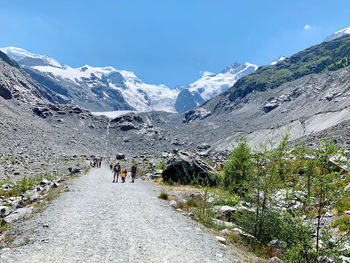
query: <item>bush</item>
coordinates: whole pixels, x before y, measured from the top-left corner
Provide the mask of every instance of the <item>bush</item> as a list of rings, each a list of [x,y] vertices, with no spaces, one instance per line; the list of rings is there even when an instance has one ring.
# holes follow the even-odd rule
[[[159,163],[157,166],[158,169],[163,170],[164,170],[164,168],[166,164],[165,160],[164,162]]]
[[[158,197],[159,198],[164,200],[168,200],[169,198],[168,194],[166,192],[162,191]]]

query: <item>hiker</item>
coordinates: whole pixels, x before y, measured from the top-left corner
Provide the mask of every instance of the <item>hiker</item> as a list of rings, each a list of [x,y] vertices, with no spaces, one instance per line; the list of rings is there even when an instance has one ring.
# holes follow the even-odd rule
[[[131,171],[132,183],[134,183],[136,177],[137,167],[135,163],[134,163],[132,167],[131,166]]]
[[[127,175],[127,171],[125,168],[124,171],[122,173],[122,183],[126,183],[125,182]]]
[[[101,168],[102,160],[102,159],[101,157],[98,161],[98,168]]]
[[[120,172],[120,166],[119,161],[114,167],[114,174],[113,183],[117,183],[118,181],[119,176]]]
[[[113,171],[113,164],[110,164],[110,170]]]

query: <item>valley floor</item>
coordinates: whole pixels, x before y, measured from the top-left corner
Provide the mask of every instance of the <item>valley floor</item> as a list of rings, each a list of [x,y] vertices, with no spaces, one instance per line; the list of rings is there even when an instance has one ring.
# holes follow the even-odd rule
[[[112,183],[112,174],[106,166],[101,168],[92,168],[89,173],[81,177],[74,179],[69,192],[65,192],[57,199],[42,213],[36,214],[32,220],[25,221],[21,227],[32,234],[28,239],[28,244],[15,248],[7,248],[0,251],[0,262],[6,262],[126,262],[234,262],[238,260],[238,256],[233,256],[231,249],[215,241],[215,236],[197,223],[176,212],[164,201],[157,198],[160,191],[155,185],[138,179],[135,184],[127,183]]]

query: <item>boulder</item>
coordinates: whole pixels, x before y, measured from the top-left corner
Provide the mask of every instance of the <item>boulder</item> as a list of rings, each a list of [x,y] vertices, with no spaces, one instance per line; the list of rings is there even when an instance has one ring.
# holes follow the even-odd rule
[[[263,106],[263,110],[266,114],[267,113],[273,110],[279,106],[280,105],[279,101],[274,99],[274,100],[271,101]]]
[[[235,222],[235,220],[237,209],[233,207],[229,206],[221,206],[218,210],[217,218],[228,221],[233,222]]]
[[[12,210],[11,211],[10,207],[4,206],[0,206],[0,217],[4,217],[10,214]]]
[[[33,113],[34,113],[38,116],[42,118],[46,118],[50,116],[52,116],[52,111],[51,113],[50,109],[45,106],[40,106],[42,107],[34,107],[33,109]]]
[[[197,109],[190,110],[184,113],[183,115],[184,119],[183,118],[183,123],[189,123],[196,120],[200,120],[204,119],[208,117],[213,113],[203,108],[195,108]]]
[[[132,113],[117,117],[112,120],[111,121],[111,128],[115,128],[115,127],[119,128],[123,131],[134,130],[132,129],[137,129],[137,130],[144,126],[144,122],[142,118],[139,116],[133,113]]]
[[[68,170],[71,174],[77,174],[81,173],[82,169],[78,167],[69,167]]]
[[[175,200],[171,200],[169,204],[171,204],[169,205],[173,207],[177,206],[177,202]]]
[[[12,99],[12,94],[10,90],[4,86],[5,85],[0,84],[0,97],[4,98],[6,100]]]
[[[19,220],[25,218],[23,217],[29,216],[32,212],[33,211],[29,208],[19,208],[9,215],[4,218],[4,221],[7,223],[11,223]]]
[[[29,199],[31,203],[36,202],[40,197],[40,196],[39,192],[36,192],[32,194]]]
[[[189,184],[195,180],[199,183],[213,185],[217,182],[213,182],[209,175],[218,173],[210,166],[198,157],[193,154],[189,153],[190,152],[179,151],[174,159],[170,160],[165,167],[163,171],[162,176],[165,181],[170,181],[179,183],[184,184]]]
[[[117,160],[121,160],[125,159],[125,155],[123,154],[116,154],[116,158]]]

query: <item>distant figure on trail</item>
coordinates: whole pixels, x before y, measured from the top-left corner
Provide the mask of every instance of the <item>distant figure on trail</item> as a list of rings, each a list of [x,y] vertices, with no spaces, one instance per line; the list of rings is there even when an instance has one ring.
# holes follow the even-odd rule
[[[118,180],[120,172],[121,168],[120,170],[120,166],[119,161],[114,167],[114,173],[113,184],[114,182],[117,183],[118,181]]]
[[[110,164],[110,170],[113,170],[113,164]]]
[[[124,171],[122,173],[122,183],[126,183],[125,182],[127,175],[127,171],[125,168]]]
[[[134,183],[136,177],[137,167],[135,163],[134,163],[132,167],[131,166],[131,171],[132,183]]]
[[[101,157],[98,161],[98,168],[101,168],[102,160],[102,159]]]

